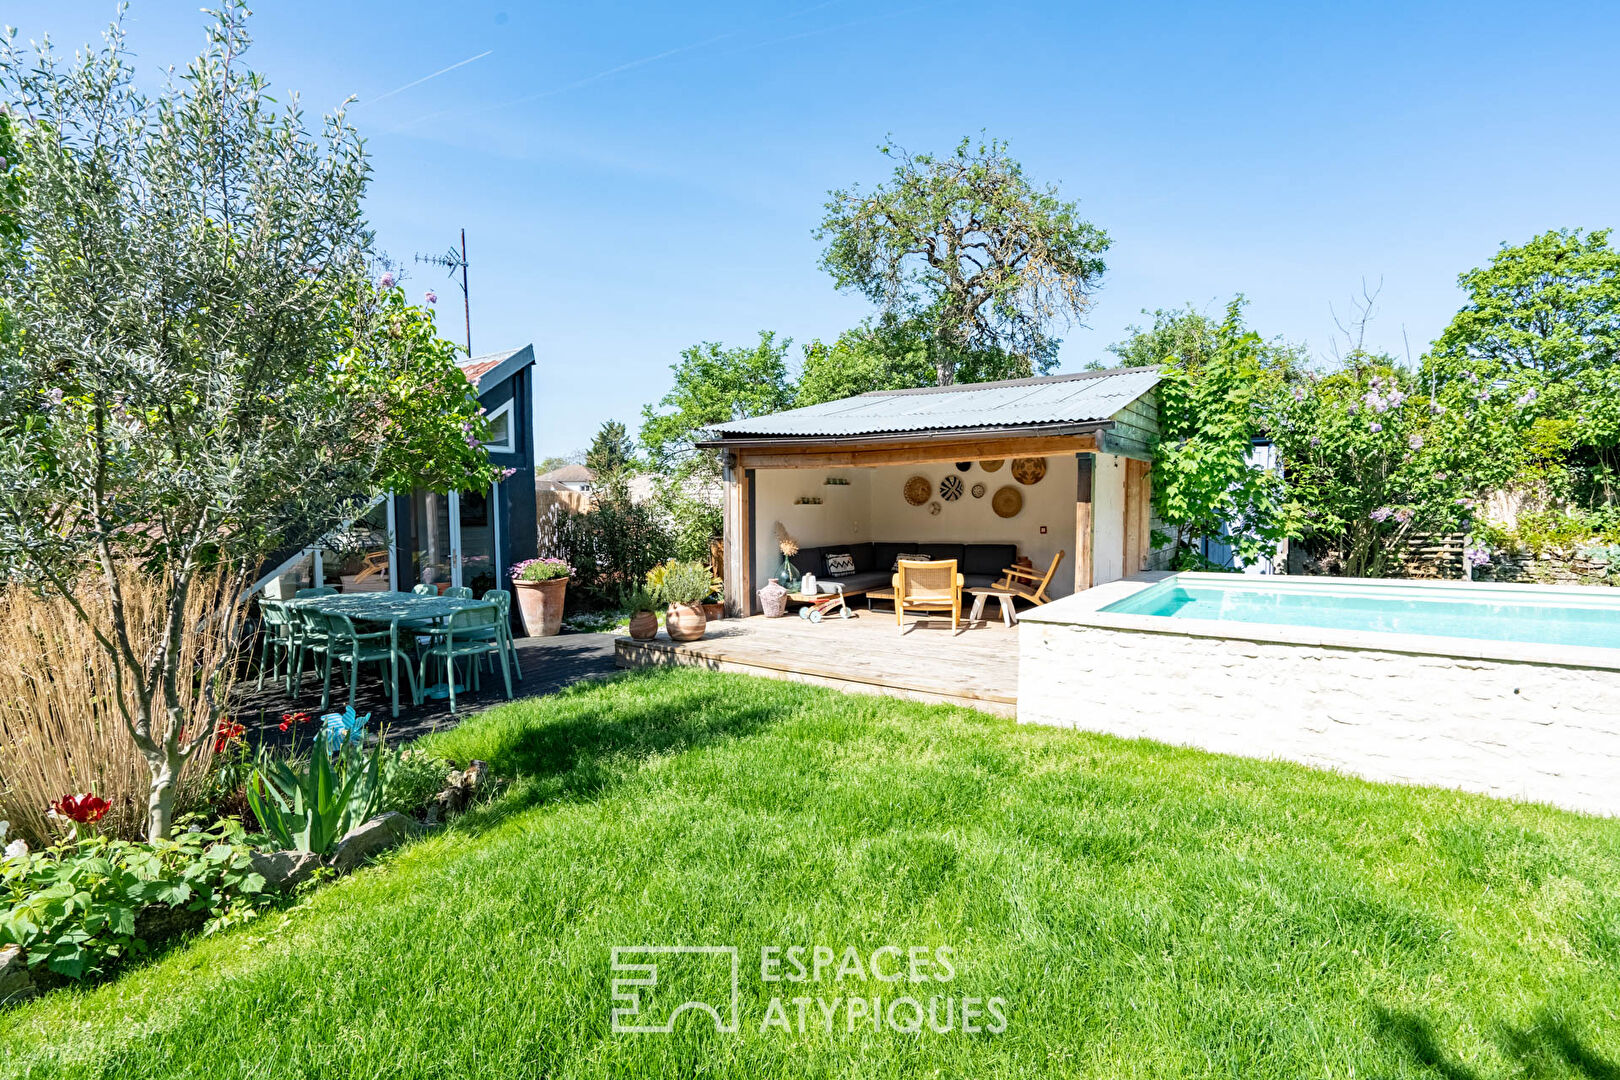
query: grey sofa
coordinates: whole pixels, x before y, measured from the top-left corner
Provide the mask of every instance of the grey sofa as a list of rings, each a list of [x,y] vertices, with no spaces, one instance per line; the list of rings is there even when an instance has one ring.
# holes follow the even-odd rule
[[[956,560],[966,588],[991,586],[1018,557],[1015,544],[967,544],[888,542],[864,542],[852,544],[802,548],[792,561],[800,573],[813,573],[817,579],[819,593],[834,593],[840,585],[846,597],[889,588],[897,555],[903,553],[926,555],[933,561]],[[835,578],[827,572],[826,556],[845,553],[851,555],[856,573]]]

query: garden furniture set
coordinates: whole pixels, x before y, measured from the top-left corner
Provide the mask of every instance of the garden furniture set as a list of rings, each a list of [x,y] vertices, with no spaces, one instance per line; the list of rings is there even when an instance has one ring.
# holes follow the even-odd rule
[[[399,672],[404,668],[412,705],[427,696],[448,698],[451,713],[457,712],[456,694],[466,688],[457,682],[455,662],[465,661],[473,690],[479,689],[482,662],[499,663],[508,699],[512,698],[512,668],[523,678],[510,628],[510,597],[502,590],[490,590],[480,601],[469,588],[446,589],[442,595],[434,585],[419,585],[411,592],[370,592],[339,594],[333,589],[301,589],[291,601],[260,600],[263,623],[259,684],[262,688],[266,672],[283,678],[287,694],[294,697],[302,683],[305,658],[322,669],[322,709],[329,707],[333,663],[348,671],[350,705],[355,701],[360,665],[375,663],[382,668],[390,691],[393,715],[399,713]],[[435,660],[444,668],[444,682],[426,686],[429,663]]]

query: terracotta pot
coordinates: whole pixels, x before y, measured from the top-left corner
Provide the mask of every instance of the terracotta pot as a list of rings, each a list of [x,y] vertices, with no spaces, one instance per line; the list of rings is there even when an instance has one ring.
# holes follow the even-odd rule
[[[553,636],[559,633],[564,608],[565,592],[569,579],[565,577],[541,582],[513,582],[525,631],[528,636]]]
[[[628,630],[631,637],[636,640],[650,640],[656,637],[658,630],[658,621],[655,613],[651,611],[636,611],[629,620]]]
[[[670,606],[666,614],[665,627],[670,638],[677,641],[693,641],[704,637],[707,621],[702,604],[676,604]]]
[[[705,615],[707,621],[716,621],[724,618],[724,606],[722,602],[716,602],[714,603],[705,603],[702,605]]]

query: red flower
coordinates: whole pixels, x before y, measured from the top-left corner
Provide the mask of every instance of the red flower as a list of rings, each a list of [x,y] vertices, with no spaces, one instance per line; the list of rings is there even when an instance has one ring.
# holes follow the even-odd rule
[[[50,803],[52,811],[77,823],[86,824],[98,821],[104,816],[110,807],[108,802],[90,793],[79,795],[68,795]]]
[[[216,754],[223,753],[230,741],[240,738],[245,734],[245,727],[240,723],[222,720],[216,729],[213,749]]]

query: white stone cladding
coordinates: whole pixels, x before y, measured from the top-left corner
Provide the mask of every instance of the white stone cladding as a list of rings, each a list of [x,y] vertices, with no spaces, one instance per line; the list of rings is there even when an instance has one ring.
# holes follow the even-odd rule
[[[1607,815],[1620,814],[1620,669],[1459,657],[1327,644],[1263,641],[1085,625],[1036,616],[1019,626],[1019,721],[1064,726],[1257,758],[1284,759],[1378,780],[1455,788]]]

